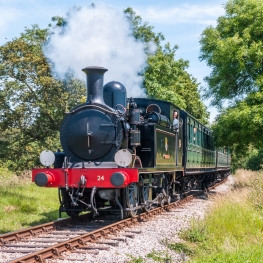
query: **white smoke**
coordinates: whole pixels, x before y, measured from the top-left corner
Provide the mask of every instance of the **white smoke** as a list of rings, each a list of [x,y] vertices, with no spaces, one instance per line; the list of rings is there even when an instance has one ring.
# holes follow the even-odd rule
[[[70,11],[65,28],[55,28],[48,45],[44,52],[47,57],[54,63],[56,72],[61,75],[65,74],[69,69],[73,71],[75,76],[84,81],[86,76],[82,69],[88,66],[97,66],[104,67],[108,69],[104,76],[104,84],[113,80],[121,82],[126,88],[128,97],[136,97],[145,96],[145,91],[141,88],[142,78],[138,74],[146,65],[147,58],[144,51],[144,46],[142,42],[134,39],[130,25],[123,13],[104,5],[98,5],[94,8],[84,7],[77,11]]]

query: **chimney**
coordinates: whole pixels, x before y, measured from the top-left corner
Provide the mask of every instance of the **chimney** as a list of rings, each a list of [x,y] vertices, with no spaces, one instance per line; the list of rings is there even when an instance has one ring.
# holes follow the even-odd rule
[[[103,97],[103,83],[104,73],[109,70],[108,69],[101,67],[97,67],[93,66],[91,67],[87,67],[81,70],[86,74],[87,96],[87,98],[86,102],[90,102],[102,104],[105,104]]]

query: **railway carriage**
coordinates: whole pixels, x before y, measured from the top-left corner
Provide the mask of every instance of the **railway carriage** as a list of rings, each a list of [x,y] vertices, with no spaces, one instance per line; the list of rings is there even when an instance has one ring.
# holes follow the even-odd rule
[[[60,213],[65,212],[71,216],[75,216],[84,211],[92,211],[94,216],[102,212],[119,211],[122,218],[126,215],[133,216],[141,210],[147,211],[155,206],[161,206],[183,196],[192,191],[205,188],[228,175],[230,166],[230,154],[224,149],[215,149],[212,139],[211,131],[186,112],[169,102],[144,98],[126,98],[126,89],[121,83],[114,81],[110,82],[103,86],[103,77],[107,69],[99,67],[90,67],[83,69],[87,77],[87,102],[77,106],[66,114],[61,126],[60,138],[63,151],[54,153],[48,150],[41,153],[40,160],[45,167],[32,169],[32,179],[39,187],[55,187],[59,189]],[[175,111],[177,117],[178,127],[173,125]]]

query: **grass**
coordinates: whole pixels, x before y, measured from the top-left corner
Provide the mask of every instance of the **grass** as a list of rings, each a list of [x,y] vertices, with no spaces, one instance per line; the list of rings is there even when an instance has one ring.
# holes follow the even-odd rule
[[[263,251],[262,247],[263,241],[263,171],[259,172],[255,172],[240,170],[235,174],[235,183],[233,189],[226,194],[213,197],[215,202],[213,206],[203,220],[196,220],[192,221],[190,228],[181,232],[180,236],[182,241],[177,243],[166,243],[167,251],[159,252],[154,251],[146,257],[152,259],[156,262],[169,262],[169,251],[173,250],[180,254],[182,261],[192,263],[263,263]],[[145,262],[140,259],[134,259],[130,262]]]
[[[254,173],[247,171],[239,171],[235,176],[235,188],[226,195],[216,197],[215,204],[206,216],[204,220],[200,221],[193,221],[191,227],[181,233],[181,237],[184,241],[182,246],[186,248],[186,252],[190,257],[189,262],[197,263],[201,262],[240,263],[247,262],[254,263],[263,262],[263,252],[262,248],[263,238],[263,195],[263,173]],[[179,244],[170,244],[170,249],[174,247],[178,249]]]
[[[9,232],[48,222],[58,219],[58,211],[59,205],[57,189],[47,188],[41,188],[32,183],[30,177],[25,175],[18,177],[7,171],[7,169],[1,168],[0,171],[0,234]]]
[[[161,252],[154,250],[145,257],[155,262],[171,262],[169,251],[173,250],[181,254],[181,257],[189,262],[196,263],[207,262],[228,263],[237,263],[241,262],[254,263],[263,262],[263,252],[262,248],[263,240],[263,172],[252,172],[240,170],[236,173],[234,189],[225,195],[217,196],[212,209],[207,214],[204,220],[197,220],[192,222],[191,227],[181,233],[182,242],[178,243],[166,243],[167,250]],[[0,169],[0,233],[4,233],[55,220],[58,218],[58,209],[59,205],[57,193],[57,189],[47,188],[41,188],[32,183],[29,177],[25,176],[19,177],[13,175],[5,169]],[[137,263],[144,262],[143,258],[130,257],[130,262]]]
[[[7,168],[3,167],[0,166],[0,181],[1,185],[3,184],[6,179],[11,179],[9,178],[13,177],[13,173],[8,170]]]

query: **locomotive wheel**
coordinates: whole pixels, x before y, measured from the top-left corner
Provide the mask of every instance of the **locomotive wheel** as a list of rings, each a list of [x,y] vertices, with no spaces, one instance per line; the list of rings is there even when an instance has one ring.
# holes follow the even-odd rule
[[[171,198],[168,194],[167,192],[166,195],[164,193],[160,193],[162,194],[159,194],[157,201],[158,201],[158,206],[161,207],[162,207],[167,204],[170,204],[171,200]]]
[[[141,203],[145,205],[142,208],[142,210],[146,212],[150,210],[151,209],[151,205],[147,203],[149,199],[149,193],[150,189],[149,184],[144,184],[140,187],[141,197]]]
[[[164,195],[163,194],[159,194],[157,199],[158,205],[158,207],[163,207],[165,203]]]
[[[73,217],[71,218],[75,218],[78,217],[80,212],[78,211],[71,211],[67,210],[66,212],[68,216]]]
[[[137,184],[136,183],[132,183],[125,189],[126,191],[126,206],[129,210],[130,209],[137,207],[139,204],[139,188]],[[136,216],[137,212],[137,209],[133,210],[127,211],[127,216],[132,217]]]
[[[163,181],[162,188],[163,193],[162,194],[162,199],[160,201],[159,205],[162,206],[168,204],[170,204],[171,200],[171,196],[169,194],[169,180],[168,175],[166,175]]]

